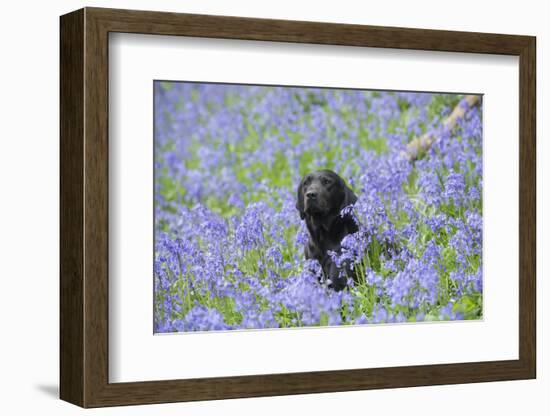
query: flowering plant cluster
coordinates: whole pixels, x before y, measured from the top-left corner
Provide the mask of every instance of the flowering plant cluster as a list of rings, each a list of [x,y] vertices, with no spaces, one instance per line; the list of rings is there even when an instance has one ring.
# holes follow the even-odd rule
[[[451,131],[445,128],[443,120],[464,97],[454,94],[413,93],[168,82],[155,82],[155,195],[154,318],[155,332],[197,331],[472,319],[482,318],[482,108],[473,106]],[[296,188],[302,175],[318,169],[331,169],[344,178],[359,198],[354,206],[347,208],[359,224],[359,231],[344,238],[341,253],[330,253],[336,261],[351,262],[354,275],[345,291],[337,292],[320,283],[320,264],[304,257],[307,230],[296,209]],[[438,139],[412,163],[403,153],[413,139],[427,133]]]

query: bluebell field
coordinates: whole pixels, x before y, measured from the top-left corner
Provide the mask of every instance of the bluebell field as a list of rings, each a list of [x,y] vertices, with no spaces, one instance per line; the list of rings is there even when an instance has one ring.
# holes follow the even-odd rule
[[[155,332],[198,331],[474,319],[482,318],[482,107],[473,106],[451,131],[444,129],[443,120],[464,97],[456,94],[411,93],[169,82],[155,82],[155,189],[154,318]],[[296,209],[296,188],[303,174],[323,168],[332,169],[343,177],[359,198],[352,211],[360,226],[360,231],[344,238],[341,257],[351,261],[358,281],[349,280],[349,288],[337,293],[319,282],[320,265],[303,257],[307,231]],[[439,139],[413,163],[402,155],[408,142],[427,132]]]

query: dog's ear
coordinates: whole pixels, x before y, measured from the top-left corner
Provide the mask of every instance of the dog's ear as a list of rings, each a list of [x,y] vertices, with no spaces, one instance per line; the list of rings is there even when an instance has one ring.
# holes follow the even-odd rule
[[[303,179],[302,179],[299,184],[297,190],[297,194],[296,209],[299,211],[300,217],[303,220],[305,217],[304,197],[303,192]]]
[[[355,204],[358,198],[357,197],[353,191],[347,186],[343,180],[342,180],[344,191],[344,196],[341,203],[340,210],[350,205]]]

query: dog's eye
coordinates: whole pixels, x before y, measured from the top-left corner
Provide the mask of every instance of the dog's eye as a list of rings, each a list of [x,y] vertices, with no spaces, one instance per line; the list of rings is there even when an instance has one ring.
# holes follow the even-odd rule
[[[329,185],[331,184],[331,180],[327,178],[322,178],[322,180],[321,181],[323,185]]]

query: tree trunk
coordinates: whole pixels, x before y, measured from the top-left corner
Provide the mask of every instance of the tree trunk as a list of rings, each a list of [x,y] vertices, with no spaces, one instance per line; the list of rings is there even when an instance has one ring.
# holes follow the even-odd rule
[[[462,119],[469,109],[480,101],[481,97],[480,95],[467,95],[453,110],[451,114],[444,120],[443,125],[444,129],[448,131],[452,130],[460,119]],[[427,133],[422,136],[413,139],[407,146],[406,150],[403,152],[405,157],[410,161],[413,161],[417,159],[419,155],[425,153],[437,139],[433,134]]]

